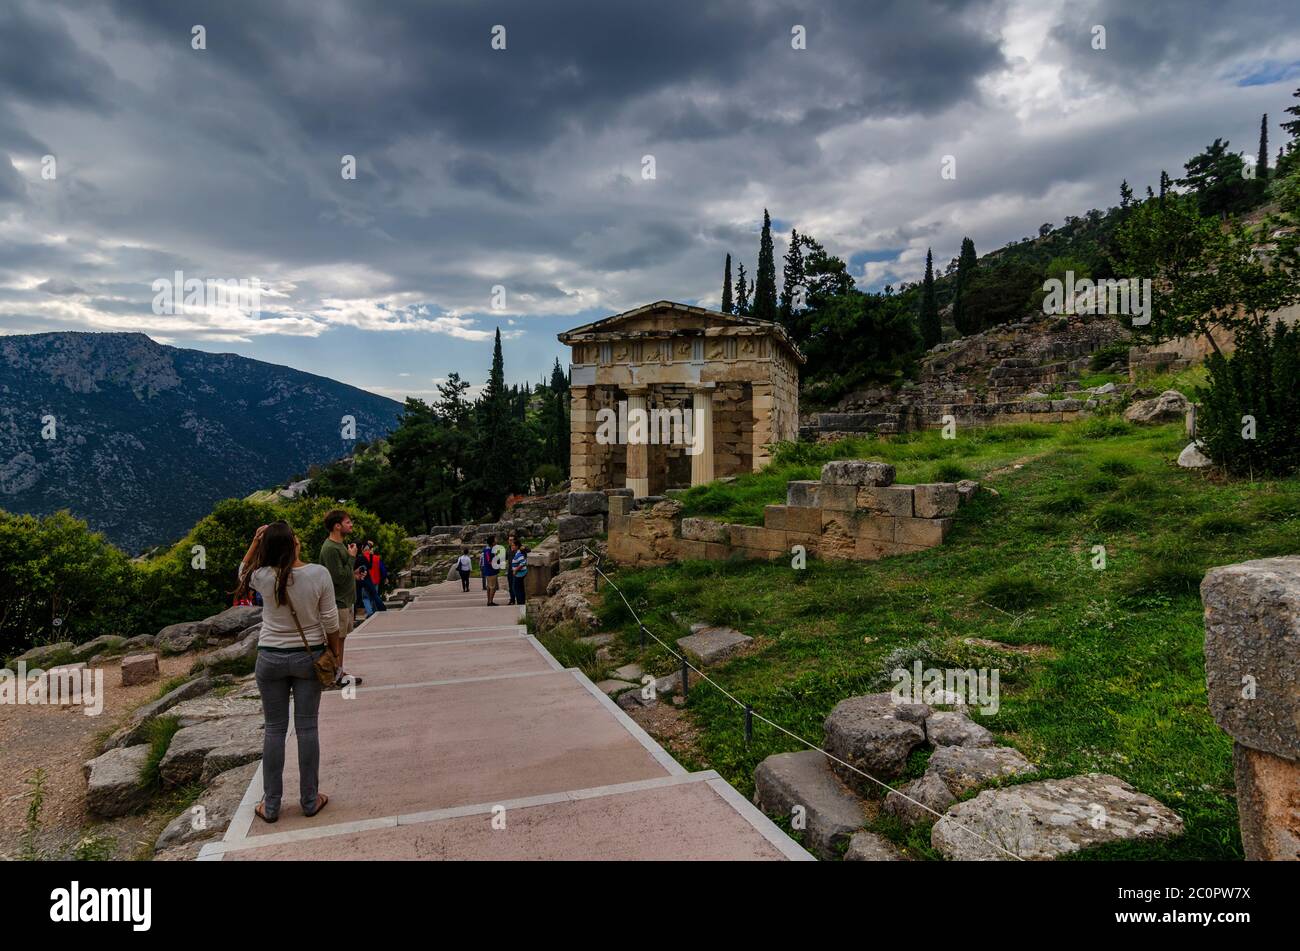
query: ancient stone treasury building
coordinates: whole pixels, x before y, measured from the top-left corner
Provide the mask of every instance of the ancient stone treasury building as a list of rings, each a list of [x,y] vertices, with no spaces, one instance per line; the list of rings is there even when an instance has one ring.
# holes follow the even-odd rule
[[[627,487],[638,498],[759,469],[770,461],[773,443],[798,438],[799,367],[806,359],[778,324],[667,301],[659,301],[561,333],[558,340],[571,347],[571,479],[575,492]]]

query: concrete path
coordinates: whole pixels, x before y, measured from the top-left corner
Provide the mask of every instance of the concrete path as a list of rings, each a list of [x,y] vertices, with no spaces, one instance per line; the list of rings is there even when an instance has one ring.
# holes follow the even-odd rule
[[[486,607],[479,587],[463,594],[457,581],[421,588],[416,601],[399,611],[381,612],[358,627],[347,640],[346,668],[365,680],[353,693],[326,692],[320,705],[321,789],[332,798],[323,813],[308,820],[298,807],[295,739],[291,730],[286,751],[285,795],[279,821],[268,826],[252,814],[262,795],[262,774],[256,773],[223,840],[205,845],[199,860],[356,859],[654,859],[808,860],[812,857],[712,771],[688,773],[577,669],[565,669],[527,632],[517,607]]]

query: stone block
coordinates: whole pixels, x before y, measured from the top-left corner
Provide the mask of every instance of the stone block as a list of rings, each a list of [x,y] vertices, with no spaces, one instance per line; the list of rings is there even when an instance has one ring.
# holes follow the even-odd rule
[[[591,516],[583,515],[561,515],[557,521],[558,538],[562,542],[582,538],[589,538],[598,536],[604,533],[604,518],[598,515]]]
[[[837,844],[848,839],[866,823],[867,817],[862,802],[839,781],[829,768],[827,757],[816,749],[770,755],[755,769],[754,780],[755,787],[754,802],[758,808],[772,817],[790,819],[799,806],[805,820],[805,838],[811,852],[826,861],[835,857]]]
[[[597,491],[570,492],[568,499],[569,513],[573,515],[586,516],[597,516],[608,510],[608,499],[604,492]]]
[[[887,486],[893,484],[895,476],[895,466],[886,463],[861,460],[839,460],[826,463],[821,470],[821,480],[823,484],[862,486]]]
[[[720,626],[706,626],[698,630],[693,629],[691,634],[678,639],[677,646],[701,666],[711,666],[724,662],[742,650],[748,644],[752,642],[752,638],[732,628]]]
[[[1249,561],[1209,570],[1201,584],[1205,623],[1205,661],[1209,708],[1217,724],[1237,742],[1290,760],[1300,759],[1300,555]]]
[[[787,523],[786,518],[787,506],[773,504],[764,507],[764,519],[763,523],[766,528],[779,531],[783,531],[787,530]]]
[[[785,531],[793,533],[820,535],[822,528],[822,510],[818,508],[804,507],[793,507],[787,506],[784,513]]]
[[[121,686],[129,686],[149,682],[160,677],[158,653],[151,652],[126,655],[121,662]]]
[[[141,773],[149,757],[150,748],[148,744],[113,749],[85,763],[83,768],[87,780],[86,811],[97,818],[113,818],[127,815],[145,806],[151,797],[152,790],[140,786]]]
[[[1235,743],[1234,748],[1234,767],[1240,828],[1245,856],[1248,861],[1295,861],[1300,855],[1300,810],[1295,803],[1300,791],[1300,762]]]
[[[896,520],[894,540],[902,544],[921,547],[934,547],[940,545],[951,528],[953,523],[951,518],[934,519],[912,518],[900,518]]]
[[[627,515],[632,509],[633,500],[629,496],[617,495],[612,495],[607,498],[608,513],[611,519],[617,515]]]
[[[858,487],[851,485],[829,484],[823,481],[817,489],[816,500],[816,505],[824,511],[845,512],[849,513],[857,511]]]
[[[623,514],[611,514],[608,517],[608,532],[611,536],[616,533],[620,533],[627,534],[630,530],[630,519],[629,515]]]
[[[683,518],[681,522],[681,538],[689,540],[729,544],[729,526],[723,523],[701,518]]]
[[[905,517],[913,517],[913,487],[905,485],[892,485],[888,486],[868,486],[857,489],[857,509],[874,514]]]
[[[863,772],[879,780],[890,780],[901,774],[912,750],[924,743],[925,736],[922,725],[930,709],[924,704],[895,704],[890,694],[877,694],[849,698],[837,704],[825,722],[825,750],[855,769],[832,762],[832,770],[854,790],[863,795],[875,794],[879,787],[864,776]]]
[[[949,517],[955,515],[961,500],[956,483],[935,483],[933,484],[919,484],[914,487],[915,507],[915,517],[928,519]]]

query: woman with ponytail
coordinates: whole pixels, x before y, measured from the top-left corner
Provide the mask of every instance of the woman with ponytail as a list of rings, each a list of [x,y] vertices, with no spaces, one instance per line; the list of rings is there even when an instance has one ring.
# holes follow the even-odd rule
[[[300,802],[304,815],[313,816],[325,806],[329,797],[318,793],[319,743],[317,724],[322,687],[314,669],[314,661],[327,647],[337,655],[339,623],[332,580],[327,568],[303,562],[300,557],[301,543],[287,522],[281,521],[259,527],[241,564],[236,599],[256,590],[264,599],[255,675],[264,711],[263,798],[255,813],[266,822],[276,822],[281,804],[284,760],[290,700],[292,694],[300,780]]]

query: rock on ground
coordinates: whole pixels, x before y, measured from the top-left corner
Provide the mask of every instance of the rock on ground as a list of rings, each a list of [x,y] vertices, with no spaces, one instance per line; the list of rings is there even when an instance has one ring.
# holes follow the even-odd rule
[[[65,656],[73,650],[75,646],[72,641],[63,641],[34,647],[14,658],[13,663],[23,662],[29,671],[35,668],[47,666],[51,661],[58,657]]]
[[[1183,420],[1190,404],[1186,396],[1175,390],[1167,390],[1154,398],[1135,402],[1125,410],[1124,417],[1127,421],[1142,424],[1153,424]]]
[[[954,805],[932,830],[931,842],[949,860],[1011,860],[1003,849],[1025,860],[1049,860],[1085,848],[1116,841],[1175,837],[1183,832],[1183,821],[1176,813],[1114,776],[1094,773],[1056,780],[1047,780],[982,792],[972,800]]]
[[[260,760],[248,763],[220,774],[194,804],[173,819],[164,829],[155,843],[155,852],[194,842],[209,839],[223,834],[229,825],[254,775],[260,767]]]
[[[959,712],[946,712],[941,711],[932,713],[926,720],[925,727],[928,742],[935,747],[947,746],[988,747],[993,746],[993,737],[990,731],[975,722],[966,714]]]
[[[900,787],[886,796],[883,806],[885,812],[895,816],[906,825],[937,821],[936,813],[942,815],[957,799],[935,772],[928,772],[921,777]]]
[[[226,678],[212,678],[205,675],[182,684],[158,699],[142,705],[131,712],[127,719],[105,742],[101,749],[105,750],[133,745],[144,740],[148,722],[180,702],[203,694],[223,683],[232,682]]]
[[[847,698],[837,705],[825,722],[825,750],[854,768],[849,768],[840,763],[833,763],[832,768],[852,789],[864,795],[877,793],[879,787],[858,770],[880,781],[889,781],[901,774],[913,749],[925,742],[925,734],[921,725],[930,708],[923,704],[894,704],[889,693]]]
[[[824,464],[821,471],[821,482],[826,485],[887,486],[894,484],[895,474],[895,467],[888,463],[859,460],[838,460]]]
[[[539,630],[548,631],[563,623],[572,621],[581,631],[594,632],[599,625],[588,599],[595,591],[595,569],[590,567],[563,572],[552,579],[548,585],[546,598],[530,601],[528,609],[530,613],[535,611]]]
[[[826,756],[815,750],[770,755],[759,765],[754,774],[755,787],[754,804],[768,815],[793,819],[795,807],[803,807],[804,837],[810,851],[822,859],[835,858],[835,844],[848,838],[865,824],[866,818],[862,802],[837,779]]]
[[[146,805],[151,798],[152,790],[140,786],[141,773],[149,757],[149,745],[139,745],[111,750],[83,764],[87,780],[86,807],[88,813],[99,818],[113,818],[129,814]]]
[[[721,663],[743,650],[745,646],[752,642],[752,638],[734,629],[728,627],[700,626],[692,627],[692,633],[679,639],[676,644],[690,657],[702,666],[709,666]]]
[[[892,843],[877,834],[863,831],[855,834],[851,837],[848,849],[844,856],[844,861],[904,861],[903,857]]]
[[[148,682],[159,678],[159,657],[156,652],[130,654],[123,657],[120,663],[121,686],[129,686]]]
[[[249,716],[261,716],[263,712],[259,696],[239,697],[229,695],[220,697],[210,694],[178,703],[168,711],[168,715],[178,718],[181,729],[203,723],[232,717]]]
[[[1212,467],[1214,463],[1200,448],[1196,442],[1191,442],[1180,453],[1177,459],[1177,465],[1183,468],[1194,469]]]
[[[173,737],[160,765],[160,774],[168,785],[180,785],[198,780],[206,781],[222,771],[261,758],[263,745],[262,722],[261,717],[241,716],[205,722],[181,729]]]
[[[208,627],[207,635],[218,638],[226,638],[245,631],[250,627],[261,622],[262,607],[255,605],[233,606],[205,620]]]
[[[256,656],[261,627],[260,622],[241,634],[240,639],[235,642],[210,653],[200,658],[195,665],[195,670],[211,668],[221,664],[250,659]]]
[[[958,797],[988,782],[1015,776],[1033,774],[1037,769],[1021,754],[1012,747],[978,748],[955,746],[938,747],[930,759],[927,768],[927,773],[932,773],[944,783],[952,794]]]

